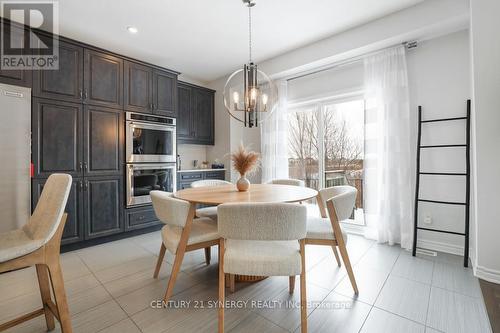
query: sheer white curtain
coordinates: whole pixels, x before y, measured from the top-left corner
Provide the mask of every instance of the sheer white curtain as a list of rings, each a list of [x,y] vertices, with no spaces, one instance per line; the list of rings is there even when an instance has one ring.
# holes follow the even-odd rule
[[[265,119],[261,126],[261,142],[262,174],[262,182],[264,183],[273,179],[284,178],[288,178],[288,154],[287,150],[288,146],[287,135],[288,128],[287,113],[287,80],[276,81],[278,96],[277,102],[273,111],[270,116]]]
[[[414,157],[412,116],[410,115],[407,70],[405,48],[399,46],[394,48],[388,49],[367,57],[364,61],[365,73],[366,124],[365,129],[365,187],[365,217],[367,226],[366,236],[382,243],[388,242],[390,244],[400,243],[403,248],[412,248],[413,224]]]

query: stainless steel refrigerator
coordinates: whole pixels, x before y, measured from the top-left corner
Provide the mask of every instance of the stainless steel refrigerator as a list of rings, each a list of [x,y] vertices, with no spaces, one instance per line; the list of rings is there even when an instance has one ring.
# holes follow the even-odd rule
[[[0,84],[0,232],[9,231],[20,227],[28,221],[30,214],[30,203],[31,181],[30,177],[31,153],[31,89],[12,85]]]

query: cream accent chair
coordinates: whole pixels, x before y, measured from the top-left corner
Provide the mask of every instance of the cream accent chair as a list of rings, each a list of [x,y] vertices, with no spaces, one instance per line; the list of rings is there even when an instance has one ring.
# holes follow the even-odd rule
[[[150,192],[154,209],[157,216],[165,225],[161,231],[162,239],[162,243],[156,267],[154,273],[154,278],[158,278],[159,273],[164,257],[166,250],[172,253],[175,257],[170,277],[164,299],[165,304],[168,301],[172,294],[176,279],[182,263],[185,252],[201,249],[205,247],[205,253],[207,264],[210,262],[210,247],[219,244],[219,236],[216,222],[208,218],[194,218],[195,214],[195,210],[189,202],[174,198],[170,192],[159,191]],[[208,249],[208,258],[207,255],[207,247]]]
[[[229,182],[224,180],[209,179],[205,179],[207,180],[201,180],[191,183],[191,187],[194,188],[214,186],[218,186],[231,185],[233,184]],[[209,207],[201,208],[196,210],[196,216],[199,217],[207,217],[212,219],[217,222],[217,207],[215,206],[211,206],[213,207]]]
[[[274,179],[270,181],[269,180],[268,184],[272,184],[285,185],[297,186],[304,187],[305,185],[304,181],[297,179]]]
[[[339,222],[348,219],[351,215],[354,207],[357,194],[357,189],[351,186],[335,186],[320,190],[317,199],[321,217],[308,217],[307,224],[307,231],[306,244],[322,245],[331,246],[339,267],[342,265],[337,250],[337,246],[343,259],[352,286],[355,294],[358,294],[358,290],[354,275],[347,251],[346,247],[347,235],[340,226]]]
[[[301,326],[302,332],[307,332],[306,285],[305,256],[305,246],[307,211],[305,206],[295,204],[279,203],[229,203],[218,206],[218,228],[220,236],[219,255],[219,314],[219,332],[224,332],[225,273],[233,275],[268,276],[289,276],[291,284],[295,275],[300,275],[301,305]]]
[[[64,212],[71,186],[72,180],[71,176],[63,174],[53,174],[48,178],[36,207],[28,223],[20,229],[0,234],[0,273],[35,266],[37,274],[41,297],[43,307],[30,313],[0,325],[0,331],[2,331],[38,316],[45,315],[47,330],[53,330],[55,326],[54,317],[58,319],[63,333],[71,333],[72,329],[60,263],[60,243],[67,216]],[[52,301],[50,284],[54,295],[55,303]]]

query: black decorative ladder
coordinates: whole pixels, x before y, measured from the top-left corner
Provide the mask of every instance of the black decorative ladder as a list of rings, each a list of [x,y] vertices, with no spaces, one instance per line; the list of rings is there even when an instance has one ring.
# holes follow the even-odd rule
[[[427,120],[422,120],[422,107],[418,105],[418,130],[417,153],[416,176],[415,202],[414,221],[414,231],[412,255],[415,256],[417,247],[417,236],[418,230],[422,230],[465,236],[464,253],[464,267],[468,267],[469,247],[469,236],[470,192],[470,123],[471,101],[467,99],[467,115],[463,117],[448,118]],[[464,233],[420,227],[418,225],[418,212],[419,202],[424,202],[437,204],[454,205],[460,205],[465,207],[465,228]],[[449,176],[462,176],[466,177],[466,195],[465,202],[459,202],[441,201],[425,199],[419,198],[420,175]],[[446,148],[464,147],[466,151],[466,173],[436,172],[420,172],[420,155],[421,149]],[[466,144],[428,145],[421,145],[421,134],[422,124],[435,122],[452,121],[466,120]]]

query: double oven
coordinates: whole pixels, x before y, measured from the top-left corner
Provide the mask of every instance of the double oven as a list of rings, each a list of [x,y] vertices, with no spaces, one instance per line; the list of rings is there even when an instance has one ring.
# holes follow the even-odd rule
[[[158,190],[172,192],[176,191],[176,162],[177,158],[176,147],[176,119],[162,116],[150,115],[127,112],[126,117],[126,199],[127,207],[131,207],[150,203],[151,199],[149,193],[154,190]]]

